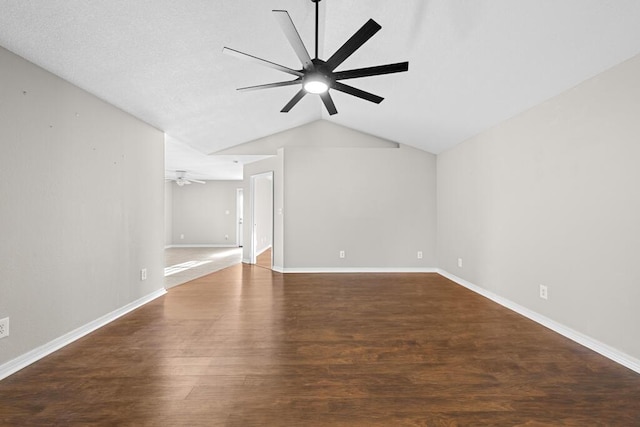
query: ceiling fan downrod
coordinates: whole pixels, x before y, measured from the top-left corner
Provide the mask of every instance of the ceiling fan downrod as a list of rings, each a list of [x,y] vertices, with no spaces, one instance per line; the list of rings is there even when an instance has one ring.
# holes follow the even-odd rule
[[[315,5],[315,58],[317,61],[318,57],[318,45],[319,23],[319,2],[322,0],[311,0]]]

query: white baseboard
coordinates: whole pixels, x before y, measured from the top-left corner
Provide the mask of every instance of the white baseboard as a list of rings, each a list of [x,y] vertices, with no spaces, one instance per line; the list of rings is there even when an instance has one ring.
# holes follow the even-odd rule
[[[552,330],[600,354],[605,357],[640,374],[640,360],[605,344],[593,338],[583,334],[531,310],[467,281],[445,271],[438,269],[439,274],[466,288],[483,296],[499,304],[504,307],[524,316],[535,322]]]
[[[143,297],[80,327],[66,334],[28,352],[0,366],[0,380],[5,378],[52,353],[126,314],[167,293],[167,291],[163,288]]]
[[[435,273],[439,272],[436,268],[408,267],[349,267],[342,268],[338,267],[315,267],[293,268],[285,268],[279,267],[282,273]]]
[[[273,271],[280,273],[284,273],[284,268],[281,266],[279,266],[273,265],[272,268]]]
[[[165,249],[174,248],[239,248],[237,245],[233,244],[175,244],[171,245],[165,246]]]

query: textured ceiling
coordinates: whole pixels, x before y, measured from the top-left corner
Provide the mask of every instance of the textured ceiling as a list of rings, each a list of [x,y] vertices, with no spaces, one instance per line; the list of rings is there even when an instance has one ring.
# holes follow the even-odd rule
[[[409,60],[410,72],[351,80],[352,85],[386,98],[379,106],[332,90],[338,114],[329,118],[317,96],[307,96],[287,114],[278,112],[299,88],[293,86],[246,93],[237,92],[235,88],[290,79],[289,75],[222,54],[223,45],[297,69],[302,67],[270,11],[275,8],[288,10],[309,51],[313,51],[314,7],[310,0],[0,0],[0,45],[100,97],[167,133],[167,169],[188,169],[201,178],[239,178],[242,164],[257,157],[204,156],[320,119],[324,119],[380,137],[438,153],[633,56],[640,54],[640,2],[636,0],[441,0],[323,0],[321,4],[320,58],[326,59],[371,17],[383,28],[338,69],[349,69]]]

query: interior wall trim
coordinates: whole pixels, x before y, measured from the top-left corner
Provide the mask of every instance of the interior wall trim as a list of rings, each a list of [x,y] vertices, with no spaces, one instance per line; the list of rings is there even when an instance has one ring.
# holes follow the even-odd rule
[[[426,267],[381,267],[383,268],[375,267],[346,267],[342,268],[338,267],[307,267],[305,268],[281,268],[283,273],[436,273],[439,271],[435,268]]]
[[[238,246],[234,244],[171,244],[173,245],[169,245],[165,246],[165,249],[174,248],[238,248]]]
[[[439,274],[454,282],[511,310],[528,318],[533,321],[566,337],[577,343],[594,351],[611,360],[640,374],[640,360],[584,334],[583,334],[527,308],[456,276],[444,270],[438,269]]]
[[[0,380],[5,378],[37,361],[71,343],[100,328],[126,314],[167,293],[166,289],[162,288],[103,316],[49,342],[9,361],[0,366]]]

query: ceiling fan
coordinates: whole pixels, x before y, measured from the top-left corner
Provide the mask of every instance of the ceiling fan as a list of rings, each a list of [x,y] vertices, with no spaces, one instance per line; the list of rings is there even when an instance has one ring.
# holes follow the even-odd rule
[[[186,178],[186,171],[176,171],[176,179],[174,180],[178,186],[182,186],[191,184],[192,183],[206,184],[206,182],[204,181],[194,179],[190,179]]]
[[[288,40],[302,64],[303,69],[297,70],[262,59],[227,47],[222,48],[224,53],[247,60],[296,76],[295,80],[284,81],[254,86],[239,88],[238,91],[248,91],[301,84],[303,86],[284,107],[281,112],[289,112],[307,93],[318,94],[330,115],[336,114],[337,110],[329,92],[332,89],[349,94],[374,103],[379,104],[384,98],[343,83],[342,80],[408,71],[408,62],[403,62],[342,71],[335,71],[341,64],[376,33],[382,27],[371,18],[325,62],[318,58],[318,12],[320,0],[311,0],[315,5],[315,58],[311,58],[288,12],[284,10],[273,10],[274,15]]]

